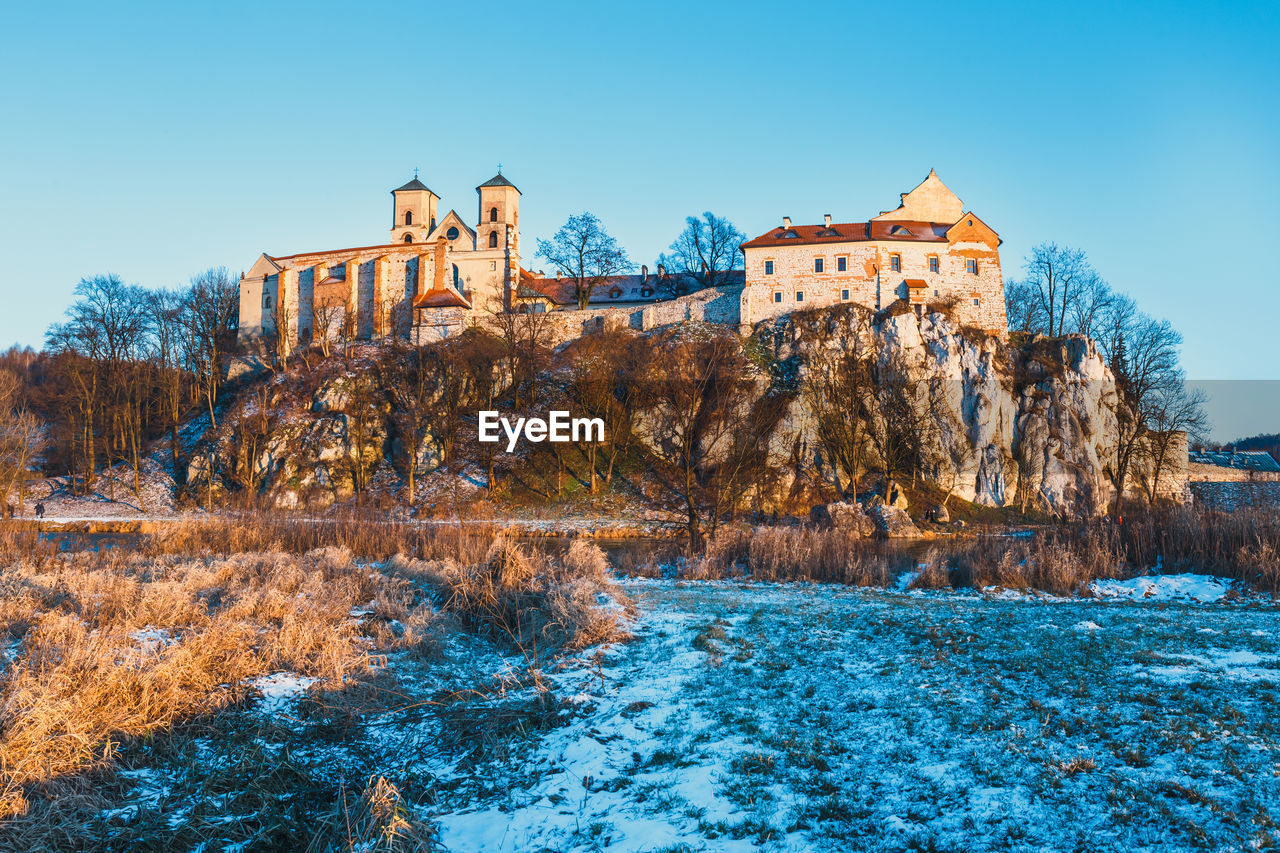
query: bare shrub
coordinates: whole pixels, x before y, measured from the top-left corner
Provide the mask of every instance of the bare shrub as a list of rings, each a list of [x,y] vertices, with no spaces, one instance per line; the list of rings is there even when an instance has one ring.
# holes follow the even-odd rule
[[[326,546],[294,553],[269,549],[216,557],[209,547],[234,545],[265,533],[238,533],[217,523],[184,526],[144,547],[145,553],[105,550],[37,556],[0,551],[0,627],[18,642],[15,657],[0,676],[0,818],[26,813],[30,797],[68,791],[75,774],[110,765],[121,744],[220,710],[246,697],[245,680],[282,669],[317,678],[331,691],[350,691],[372,677],[371,652],[404,649],[425,656],[439,654],[445,631],[461,622],[499,630],[502,636],[541,654],[624,638],[619,609],[604,606],[606,595],[620,600],[598,546],[581,542],[560,562],[490,537],[480,559],[473,535],[398,532],[418,552],[434,555],[430,562],[400,554],[376,566],[360,562],[340,542],[372,547],[377,531],[272,522],[262,525],[276,540],[297,548],[320,541]]]

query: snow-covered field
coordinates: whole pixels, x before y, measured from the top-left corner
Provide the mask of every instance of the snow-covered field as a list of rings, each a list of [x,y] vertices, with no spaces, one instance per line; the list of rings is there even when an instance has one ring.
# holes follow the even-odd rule
[[[434,827],[439,844],[452,851],[919,850],[1260,850],[1280,844],[1280,717],[1280,609],[1258,598],[1190,604],[1195,580],[1109,587],[1104,600],[1068,600],[811,586],[635,580],[625,584],[639,607],[633,642],[545,664],[535,679],[520,659],[472,636],[452,636],[436,660],[389,659],[385,676],[398,701],[353,716],[353,700],[307,692],[308,683],[281,673],[264,679],[231,744],[198,736],[162,750],[135,752],[133,768],[122,779],[125,806],[102,816],[104,837],[115,835],[147,811],[174,849],[219,849],[218,844],[182,844],[182,827],[251,821],[261,800],[227,789],[249,766],[270,768],[301,792],[317,778],[353,785],[378,774],[395,785],[407,809]]]

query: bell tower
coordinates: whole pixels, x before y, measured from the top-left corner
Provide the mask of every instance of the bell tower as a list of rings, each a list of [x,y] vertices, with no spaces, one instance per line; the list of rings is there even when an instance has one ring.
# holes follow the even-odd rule
[[[476,230],[477,234],[476,249],[480,251],[500,249],[509,251],[510,255],[518,258],[519,248],[519,207],[520,191],[499,172],[497,175],[476,188],[479,198],[479,210]]]
[[[440,198],[417,178],[415,169],[415,177],[407,183],[391,192],[393,196],[393,220],[390,243],[424,243],[436,223],[437,204]]]

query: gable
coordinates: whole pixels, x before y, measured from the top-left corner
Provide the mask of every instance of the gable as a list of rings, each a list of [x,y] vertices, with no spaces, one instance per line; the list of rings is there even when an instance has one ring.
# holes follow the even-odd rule
[[[428,236],[428,242],[433,242],[442,237],[449,239],[447,235],[450,228],[457,228],[459,234],[452,242],[456,243],[464,241],[474,248],[476,236],[476,232],[468,226],[460,216],[454,210],[450,210],[438,223],[436,227]]]
[[[263,252],[245,275],[248,278],[268,277],[274,275],[280,271],[281,267],[277,264],[267,255]]]
[[[895,210],[882,213],[872,221],[883,221],[910,220],[928,222],[955,222],[964,212],[962,201],[940,180],[935,171],[931,170],[925,180],[908,192],[900,195],[900,206]]]
[[[984,243],[993,247],[999,246],[1002,241],[994,230],[971,212],[966,212],[945,232],[949,243],[969,242]]]

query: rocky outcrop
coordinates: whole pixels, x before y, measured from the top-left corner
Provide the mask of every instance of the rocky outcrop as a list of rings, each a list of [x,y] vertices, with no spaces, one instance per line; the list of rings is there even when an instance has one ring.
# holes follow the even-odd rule
[[[1106,471],[1116,451],[1118,397],[1115,380],[1092,340],[1078,335],[1014,347],[982,332],[963,330],[942,313],[882,317],[854,308],[789,315],[757,326],[754,339],[775,358],[774,379],[780,388],[797,392],[777,441],[780,447],[797,446],[835,481],[835,473],[824,457],[813,417],[799,388],[809,373],[845,353],[860,353],[879,366],[905,378],[922,406],[929,407],[924,472],[930,479],[959,498],[990,506],[1005,506],[1021,502],[1059,514],[1103,513],[1114,493]],[[870,462],[875,463],[875,449],[869,446]]]
[[[811,522],[823,527],[829,527],[847,531],[859,536],[871,536],[875,530],[875,524],[866,514],[861,504],[853,501],[837,502],[813,507],[810,514]]]
[[[882,504],[873,508],[871,514],[878,534],[887,538],[920,538],[921,533],[905,510],[889,505]]]

